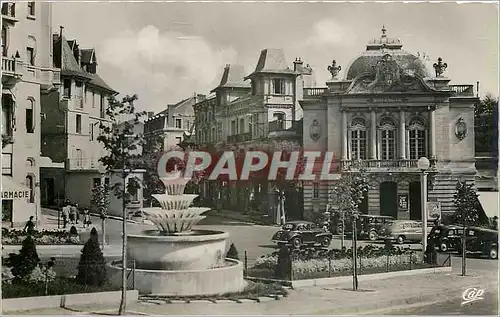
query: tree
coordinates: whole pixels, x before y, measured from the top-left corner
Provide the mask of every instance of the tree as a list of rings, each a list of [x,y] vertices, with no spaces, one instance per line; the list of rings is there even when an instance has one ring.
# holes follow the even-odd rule
[[[36,249],[35,240],[29,235],[22,243],[22,247],[18,254],[12,253],[9,254],[9,258],[7,260],[7,266],[12,268],[11,272],[14,277],[12,282],[20,283],[27,280],[32,272],[38,265],[40,262]]]
[[[475,153],[487,153],[494,157],[498,157],[498,99],[493,98],[489,93],[485,98],[476,104],[474,109],[475,119],[475,125],[474,129],[475,133]]]
[[[134,129],[135,125],[140,123],[140,118],[144,116],[145,112],[136,112],[134,103],[137,99],[137,95],[125,96],[121,101],[117,100],[113,97],[110,98],[106,112],[106,116],[111,120],[111,125],[101,122],[100,127],[102,134],[98,137],[98,141],[102,143],[107,153],[107,155],[99,159],[110,173],[119,171],[122,183],[118,182],[114,184],[110,184],[110,190],[120,199],[122,199],[123,224],[122,259],[122,290],[119,314],[124,315],[126,308],[127,268],[127,230],[126,225],[128,216],[127,213],[127,201],[131,196],[135,195],[140,187],[140,180],[132,175],[135,157],[133,153],[138,147],[144,145],[143,135],[135,134]],[[122,116],[134,118],[132,120],[124,122],[118,122]]]
[[[346,217],[351,219],[353,226],[352,243],[353,279],[353,290],[358,290],[357,267],[357,221],[359,217],[359,207],[365,196],[368,190],[368,179],[363,169],[360,169],[359,172],[349,172],[343,173],[341,179],[337,181],[330,195],[331,200],[338,211],[342,213],[342,217]],[[344,234],[344,228],[342,228],[342,239]]]
[[[235,259],[235,260],[239,260],[239,257],[238,252],[234,244],[235,243],[232,243],[226,255],[226,258]]]
[[[95,207],[98,214],[99,214],[102,221],[102,249],[105,245],[105,240],[106,234],[105,225],[106,225],[105,221],[108,215],[107,211],[110,203],[110,195],[108,186],[104,184],[100,184],[95,186],[92,190],[91,204]]]
[[[453,219],[454,223],[463,224],[462,249],[462,276],[465,276],[466,272],[466,231],[467,226],[478,226],[488,223],[488,219],[484,212],[478,199],[476,191],[475,191],[472,183],[467,184],[465,181],[459,180],[456,186],[456,191],[454,195],[454,203],[456,210],[453,215]]]
[[[93,228],[90,233],[90,237],[85,244],[81,252],[82,252],[78,266],[78,273],[76,277],[76,282],[81,285],[102,286],[106,281],[107,277],[105,260],[102,252],[99,246],[97,229]]]

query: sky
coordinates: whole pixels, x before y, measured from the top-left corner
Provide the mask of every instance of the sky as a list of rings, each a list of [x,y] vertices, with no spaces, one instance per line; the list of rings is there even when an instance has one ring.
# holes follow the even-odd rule
[[[318,88],[323,86],[330,75],[326,68],[334,58],[342,68],[341,76],[355,57],[365,50],[369,40],[380,37],[382,25],[386,27],[388,37],[401,39],[404,49],[412,53],[426,53],[433,62],[440,56],[448,65],[445,75],[451,78],[451,84],[474,84],[480,80],[480,95],[488,93],[498,96],[499,78],[499,30],[498,5],[490,3],[459,4],[455,3],[223,3],[153,3],[101,2],[95,3],[53,2],[53,31],[58,32],[60,25],[64,26],[64,33],[67,39],[77,39],[81,48],[95,48],[98,61],[98,73],[112,87],[124,95],[138,94],[137,106],[142,110],[158,112],[196,93],[207,94],[218,85],[224,65],[234,63],[243,64],[248,75],[255,67],[261,50],[268,48],[282,48],[291,68],[296,57],[300,57],[314,69]]]

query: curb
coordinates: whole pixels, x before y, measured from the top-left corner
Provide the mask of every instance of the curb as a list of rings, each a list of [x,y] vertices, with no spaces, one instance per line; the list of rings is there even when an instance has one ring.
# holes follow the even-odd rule
[[[148,295],[140,296],[138,302],[141,305],[146,305],[150,304],[153,305],[176,304],[232,304],[239,303],[237,304],[248,303],[262,303],[269,302],[282,299],[288,295],[281,294],[270,294],[266,296],[252,297],[247,297],[235,299],[226,298],[216,299],[188,299],[172,298],[161,296]]]
[[[107,215],[106,219],[110,219],[119,221],[123,221],[123,217]],[[127,220],[128,223],[139,224],[144,224],[142,223],[134,220],[128,219]],[[92,213],[90,213],[90,217],[91,216],[99,218],[101,217],[100,214]]]

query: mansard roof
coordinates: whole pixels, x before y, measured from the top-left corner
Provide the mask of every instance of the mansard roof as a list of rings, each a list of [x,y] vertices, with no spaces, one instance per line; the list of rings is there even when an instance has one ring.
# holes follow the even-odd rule
[[[221,88],[249,88],[251,87],[250,83],[246,82],[244,79],[244,66],[237,64],[230,65],[232,64],[227,64],[224,69],[223,75],[222,75],[220,84],[210,92],[213,92]]]
[[[248,79],[259,73],[287,74],[295,75],[299,75],[299,73],[294,71],[287,66],[285,55],[283,49],[266,49],[262,50],[254,72],[244,78]]]

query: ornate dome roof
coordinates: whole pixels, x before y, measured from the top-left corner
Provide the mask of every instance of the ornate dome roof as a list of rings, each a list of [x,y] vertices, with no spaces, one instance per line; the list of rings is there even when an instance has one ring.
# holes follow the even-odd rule
[[[371,73],[375,71],[375,67],[382,57],[387,54],[391,55],[401,69],[411,75],[418,75],[422,77],[431,77],[431,73],[425,61],[420,57],[412,54],[402,49],[402,44],[400,40],[387,37],[385,27],[383,27],[380,39],[375,39],[369,42],[366,47],[366,51],[352,61],[346,73],[345,80],[351,80],[365,73]]]

